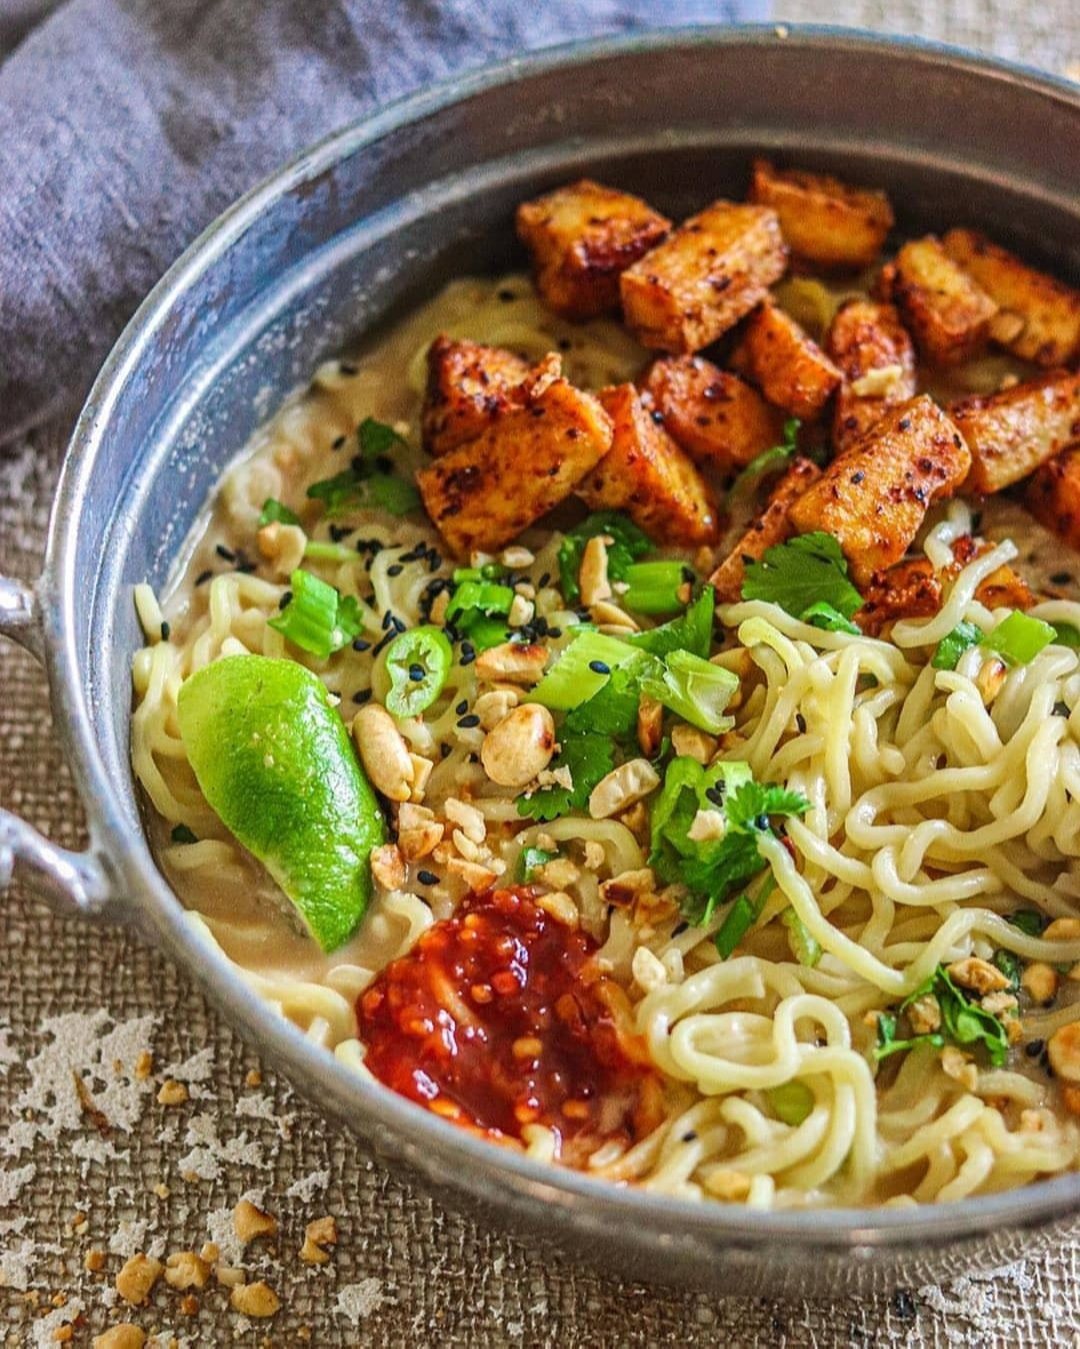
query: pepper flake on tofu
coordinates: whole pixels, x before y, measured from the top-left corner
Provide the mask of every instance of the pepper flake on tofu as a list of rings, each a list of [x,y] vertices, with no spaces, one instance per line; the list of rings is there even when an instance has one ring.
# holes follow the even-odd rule
[[[748,320],[740,345],[732,359],[733,366],[760,388],[769,402],[803,421],[812,421],[819,415],[842,379],[841,371],[798,324],[778,306],[767,300],[755,310]]]
[[[590,509],[624,510],[638,526],[656,542],[687,546],[715,541],[718,530],[718,509],[712,490],[689,458],[650,416],[632,383],[602,390],[598,398],[614,423],[613,447],[577,490]]]
[[[914,538],[931,501],[950,495],[963,481],[971,466],[971,454],[956,426],[926,394],[891,409],[870,431],[839,455],[791,506],[790,517],[798,533],[823,531],[836,537],[849,563],[855,584],[864,585],[874,573],[901,559]]]
[[[713,342],[766,297],[768,287],[781,277],[787,265],[787,253],[776,212],[764,207],[719,200],[683,223],[668,239],[624,271],[619,280],[624,315],[629,328],[644,345],[678,353],[695,352]]]
[[[424,448],[434,455],[442,454],[476,437],[501,414],[520,404],[522,386],[530,375],[530,363],[513,352],[465,340],[452,340],[443,333],[434,339],[428,351],[428,380],[421,420]]]
[[[914,397],[916,390],[916,363],[914,345],[894,306],[856,297],[840,305],[826,336],[826,352],[843,374],[843,382],[837,394],[833,422],[833,442],[838,453],[861,436],[891,407]]]
[[[953,404],[949,412],[970,447],[973,461],[965,489],[991,495],[1022,479],[1063,450],[1080,441],[1080,375],[1057,370],[988,396],[973,396]]]
[[[567,497],[612,446],[612,422],[597,399],[578,390],[559,374],[558,358],[550,355],[541,365],[542,374],[523,385],[522,407],[503,411],[479,436],[434,460],[415,475],[425,509],[454,554],[462,556],[474,550],[495,551]]]
[[[620,273],[663,239],[670,231],[670,222],[637,197],[584,179],[520,205],[516,215],[517,234],[532,255],[537,287],[543,299],[555,311],[567,317],[583,319],[618,307]]]

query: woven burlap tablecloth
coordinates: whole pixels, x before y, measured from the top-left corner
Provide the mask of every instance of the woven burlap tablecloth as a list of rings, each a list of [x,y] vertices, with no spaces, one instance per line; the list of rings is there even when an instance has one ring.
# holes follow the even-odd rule
[[[183,975],[124,931],[58,919],[19,885],[0,905],[4,942],[0,986],[0,1339],[19,1346],[63,1342],[69,1322],[76,1345],[127,1318],[169,1343],[442,1345],[923,1344],[956,1343],[1062,1344],[1080,1342],[1075,1245],[994,1273],[878,1298],[782,1303],[715,1298],[632,1285],[451,1212],[406,1181],[378,1167],[354,1138],[325,1122],[247,1049]],[[1063,72],[1080,60],[1080,13],[1074,0],[1048,0],[1036,10],[1000,0],[931,4],[872,0],[815,8],[804,1],[780,6],[778,20],[828,20],[961,42]],[[82,812],[52,732],[45,680],[29,657],[7,644],[0,648],[0,800],[68,847],[83,842]],[[51,498],[69,426],[55,423],[0,452],[0,571],[31,579],[39,568]],[[147,1306],[134,1312],[119,1300],[113,1283],[127,1256],[197,1250],[213,1237],[249,1281],[265,1280],[282,1300],[273,1320],[251,1322],[229,1306],[228,1290],[215,1283],[185,1294],[159,1281]],[[241,1251],[233,1248],[231,1210],[245,1194],[278,1217],[279,1231]],[[324,1265],[298,1259],[307,1222],[334,1214],[340,1239]],[[188,1099],[172,1106],[158,1102],[165,1080],[183,1082]]]

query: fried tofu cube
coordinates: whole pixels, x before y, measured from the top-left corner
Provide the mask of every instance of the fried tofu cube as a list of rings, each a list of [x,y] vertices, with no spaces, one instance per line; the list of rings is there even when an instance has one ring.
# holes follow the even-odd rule
[[[809,459],[796,457],[773,489],[761,513],[744,533],[710,577],[710,584],[714,586],[718,603],[731,603],[740,600],[748,560],[760,561],[767,549],[784,542],[796,532],[789,515],[792,505],[821,475],[821,470]]]
[[[787,313],[768,300],[755,310],[747,321],[741,344],[732,362],[735,367],[761,389],[768,401],[803,421],[812,421],[818,416],[842,379],[841,372],[821,349]]]
[[[584,179],[519,205],[516,215],[517,234],[532,255],[537,287],[544,301],[557,312],[571,318],[589,317],[619,307],[619,274],[665,238],[672,223],[637,197]]]
[[[578,484],[611,448],[613,428],[610,418],[595,398],[574,388],[564,377],[540,378],[527,389],[524,406],[503,413],[477,437],[441,456],[417,472],[416,480],[426,511],[456,556],[498,549],[572,493]]]
[[[765,207],[718,201],[682,224],[670,237],[623,272],[619,281],[624,316],[630,329],[645,346],[678,353],[694,352],[710,344],[765,298],[768,287],[782,276],[788,257],[775,212]]]
[[[778,214],[783,237],[796,257],[826,268],[861,270],[876,261],[895,219],[889,200],[882,192],[849,186],[833,176],[796,170],[779,171],[766,159],[754,161],[749,200],[773,208]]]
[[[521,389],[530,372],[530,366],[523,358],[509,351],[464,340],[453,340],[442,333],[434,339],[428,351],[428,381],[421,419],[423,446],[434,455],[442,454],[472,439],[510,408],[521,405]]]
[[[820,530],[833,535],[841,545],[857,585],[868,583],[873,574],[901,560],[911,543],[931,502],[952,493],[969,472],[972,457],[959,431],[928,395],[922,395],[890,409],[866,434],[837,457],[791,508],[791,520],[800,534]]]
[[[1032,477],[1025,492],[1024,503],[1033,516],[1075,549],[1080,550],[1080,446],[1060,453],[1038,469]]]
[[[913,397],[916,391],[916,363],[913,343],[894,306],[863,299],[851,299],[839,307],[826,336],[825,350],[843,374],[843,383],[837,394],[833,422],[833,444],[838,453],[866,433],[888,409]]]
[[[945,234],[942,244],[951,258],[962,267],[1000,308],[989,326],[992,338],[1017,356],[1048,367],[1070,365],[1080,354],[1080,291],[1028,265],[981,234],[970,229],[954,229]]]
[[[965,488],[988,495],[1017,482],[1063,450],[1080,441],[1080,375],[1060,370],[987,396],[973,396],[952,404],[948,411],[971,449],[972,467]]]
[[[597,397],[614,424],[612,448],[578,487],[578,493],[591,509],[622,510],[657,543],[687,546],[713,542],[717,537],[719,513],[713,492],[691,460],[652,417],[632,384],[624,384],[601,391]]]
[[[891,298],[921,351],[930,362],[943,367],[953,366],[971,358],[985,348],[997,306],[948,254],[939,240],[932,235],[906,244],[897,253],[891,285]]]
[[[745,465],[763,451],[780,443],[783,432],[783,413],[769,406],[757,391],[736,376],[697,356],[665,357],[652,362],[641,381],[644,399],[661,418],[666,431],[698,464],[725,473]]]

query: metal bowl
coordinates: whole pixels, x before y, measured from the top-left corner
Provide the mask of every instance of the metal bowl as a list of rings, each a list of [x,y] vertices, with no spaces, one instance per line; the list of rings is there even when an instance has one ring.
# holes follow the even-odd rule
[[[1009,1193],[922,1209],[755,1213],[733,1206],[690,1204],[548,1167],[483,1142],[341,1067],[249,991],[221,955],[198,939],[145,842],[129,757],[130,661],[140,641],[130,591],[138,580],[163,585],[184,539],[227,463],[258,423],[323,357],[456,274],[501,268],[515,260],[511,210],[524,195],[586,171],[638,191],[674,216],[721,194],[742,194],[752,153],[774,153],[887,188],[907,230],[976,224],[1074,280],[1080,279],[1080,202],[1075,186],[1080,137],[1080,90],[1034,73],[941,48],[827,30],[725,29],[642,36],[561,50],[487,70],[408,99],[322,142],[239,203],[196,242],[145,301],[105,365],[76,428],[54,509],[45,569],[33,591],[0,578],[0,628],[46,662],[56,720],[87,808],[91,841],[87,853],[66,853],[9,813],[0,813],[0,883],[24,863],[58,906],[93,920],[114,917],[133,924],[199,979],[222,1010],[301,1091],[389,1157],[411,1164],[431,1182],[496,1211],[502,1222],[541,1231],[621,1273],[724,1291],[825,1293],[929,1281],[1011,1258],[1065,1232],[1080,1209],[1080,1176],[1072,1175]]]

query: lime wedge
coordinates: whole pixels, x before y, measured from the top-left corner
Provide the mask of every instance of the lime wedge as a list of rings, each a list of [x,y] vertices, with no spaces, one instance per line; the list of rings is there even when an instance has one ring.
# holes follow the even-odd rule
[[[299,663],[253,655],[222,657],[186,679],[177,697],[180,732],[189,760],[208,803],[241,844],[263,863],[296,908],[323,951],[332,951],[353,935],[371,897],[370,852],[385,839],[382,817],[374,794],[362,770],[345,727],[321,682]]]

